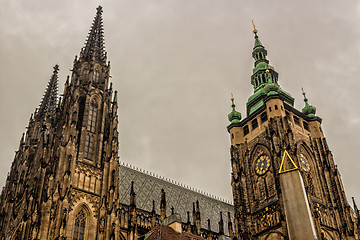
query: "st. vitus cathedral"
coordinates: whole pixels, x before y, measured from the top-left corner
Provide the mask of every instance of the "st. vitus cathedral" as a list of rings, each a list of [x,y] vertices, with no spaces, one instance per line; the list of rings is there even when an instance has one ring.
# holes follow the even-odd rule
[[[321,129],[321,118],[315,115],[315,108],[309,104],[304,92],[305,107],[300,112],[293,107],[294,98],[279,86],[277,73],[266,58],[267,52],[258,37],[255,29],[255,45],[253,51],[255,62],[251,82],[254,87],[254,93],[247,102],[247,117],[242,119],[233,102],[228,129],[231,141],[232,182],[234,205],[194,189],[120,162],[118,155],[119,144],[118,135],[117,95],[109,82],[110,67],[104,47],[102,16],[102,8],[98,6],[96,15],[84,47],[74,61],[71,77],[66,80],[62,99],[58,100],[57,93],[59,65],[55,67],[39,107],[30,118],[26,133],[21,140],[0,198],[0,239],[125,239],[129,240],[146,239],[149,232],[159,224],[164,224],[175,218],[179,223],[176,232],[185,232],[190,236],[197,235],[199,239],[359,239],[359,212],[354,201],[354,209],[351,208],[346,198],[339,174]]]

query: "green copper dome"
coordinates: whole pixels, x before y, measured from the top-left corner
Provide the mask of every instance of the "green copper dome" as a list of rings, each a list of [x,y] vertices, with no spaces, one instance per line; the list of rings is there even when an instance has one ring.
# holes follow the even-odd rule
[[[231,111],[228,115],[228,118],[231,123],[239,123],[241,119],[241,113],[236,111],[234,102],[234,98],[231,99],[232,103],[232,113]]]
[[[304,98],[305,106],[302,110],[303,113],[309,117],[315,117],[316,109],[317,108],[313,106],[308,104],[308,99],[306,97],[305,92],[303,92]]]

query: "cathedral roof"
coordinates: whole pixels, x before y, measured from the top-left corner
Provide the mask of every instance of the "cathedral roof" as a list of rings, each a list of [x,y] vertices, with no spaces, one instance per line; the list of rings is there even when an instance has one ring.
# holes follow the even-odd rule
[[[156,213],[160,214],[160,205],[161,189],[164,189],[166,193],[167,216],[171,216],[171,208],[174,207],[176,213],[180,214],[183,220],[187,219],[187,211],[192,212],[194,202],[199,201],[201,217],[201,228],[207,228],[208,224],[207,220],[211,219],[211,230],[217,232],[219,231],[220,212],[230,212],[231,216],[234,216],[234,208],[232,204],[209,195],[204,194],[199,191],[189,187],[184,187],[182,183],[177,183],[172,180],[166,179],[152,173],[132,167],[127,164],[122,162],[119,171],[119,188],[120,202],[127,205],[130,205],[130,196],[131,182],[134,181],[134,190],[136,194],[136,207],[151,212],[152,210],[152,201],[155,200]],[[224,226],[225,234],[228,235],[228,220],[224,218]]]

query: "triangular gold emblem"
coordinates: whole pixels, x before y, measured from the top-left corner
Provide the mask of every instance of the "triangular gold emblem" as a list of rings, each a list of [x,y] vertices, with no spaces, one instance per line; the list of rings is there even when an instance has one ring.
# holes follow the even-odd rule
[[[285,150],[283,155],[281,165],[279,171],[279,173],[283,173],[291,171],[298,169],[298,168],[295,163],[290,156],[286,150]]]

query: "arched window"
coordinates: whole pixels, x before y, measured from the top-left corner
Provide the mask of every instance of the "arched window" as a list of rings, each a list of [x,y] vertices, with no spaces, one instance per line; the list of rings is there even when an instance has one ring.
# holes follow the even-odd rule
[[[92,78],[93,82],[97,82],[99,79],[99,70],[97,69],[95,69],[93,75],[93,80]]]
[[[83,210],[81,210],[77,215],[75,221],[74,227],[74,231],[73,240],[82,240],[84,239],[85,227],[86,218]]]
[[[93,133],[95,133],[96,122],[97,114],[97,104],[95,100],[93,100],[90,105],[89,107],[88,122],[87,126],[87,130]]]
[[[85,154],[85,158],[92,160],[94,147],[94,136],[87,134],[85,140],[85,146],[84,150]]]
[[[83,75],[82,73],[83,79],[86,79],[84,80],[88,79],[89,75],[89,68],[86,67],[83,71]]]

